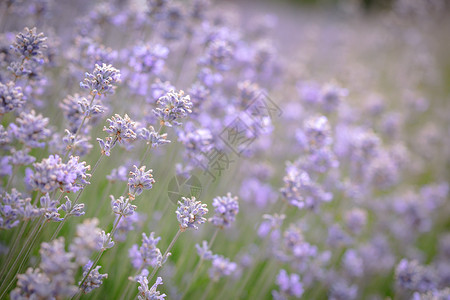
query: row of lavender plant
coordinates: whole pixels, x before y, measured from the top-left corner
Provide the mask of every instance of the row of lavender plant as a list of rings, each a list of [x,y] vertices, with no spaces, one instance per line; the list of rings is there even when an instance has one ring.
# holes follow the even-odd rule
[[[323,34],[306,21],[294,19],[296,26],[305,25],[301,32],[288,31],[291,36],[283,42],[283,21],[272,15],[260,15],[240,24],[240,14],[251,15],[246,9],[227,4],[204,1],[78,1],[71,3],[32,0],[0,2],[0,127],[1,169],[0,228],[1,252],[0,298],[22,299],[108,298],[117,299],[213,299],[325,299],[377,299],[389,297],[401,299],[448,299],[450,295],[450,237],[448,233],[448,118],[448,103],[438,100],[446,97],[445,66],[439,66],[440,52],[448,48],[427,32],[438,29],[428,16],[440,17],[434,1],[424,6],[398,2],[393,13],[378,17],[379,26],[369,35],[362,27],[369,22],[351,13],[345,23],[321,20]],[[319,47],[329,48],[344,63],[332,62]],[[395,23],[395,30],[388,34],[383,30]],[[410,51],[411,46],[421,46],[417,52]],[[366,55],[374,55],[374,61],[366,61]]]

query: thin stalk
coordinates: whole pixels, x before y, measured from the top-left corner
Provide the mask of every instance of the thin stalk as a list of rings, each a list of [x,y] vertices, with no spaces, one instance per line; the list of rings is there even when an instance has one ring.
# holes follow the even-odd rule
[[[87,115],[85,115],[82,120],[81,124],[80,125],[75,133],[74,138],[74,142],[75,142],[78,135],[87,118]],[[68,148],[62,160],[62,161],[66,161],[65,160],[70,152],[70,147],[73,145],[68,145]],[[94,93],[90,102],[89,107],[91,107],[95,99],[96,95]]]
[[[202,265],[205,259],[201,258],[200,259],[197,264],[197,265],[193,274],[190,278],[191,278],[190,281],[187,286],[184,290],[184,292],[181,297],[182,300],[189,290],[192,284],[195,280]],[[216,228],[216,229],[208,245],[209,249],[211,249],[214,242],[220,229],[221,228]]]
[[[201,299],[201,300],[205,300],[207,297],[209,293],[213,286],[213,282],[214,283],[211,279],[210,282],[209,282],[207,287]]]
[[[140,273],[143,269],[144,263],[138,270],[132,278],[129,277],[128,279],[129,279],[128,283],[125,289],[120,298],[120,300],[124,300],[127,295],[130,288],[134,281],[134,279],[137,275],[141,274]]]
[[[108,184],[104,193],[103,193],[104,195],[99,203],[96,208],[94,215],[94,217],[96,217],[100,211],[101,208],[103,207],[104,203],[108,197],[109,193],[111,189],[112,185],[111,181],[108,181]]]
[[[5,260],[5,264],[1,271],[0,278],[3,279],[4,272],[8,269],[8,265],[12,258],[12,256],[16,249],[21,239],[26,227],[28,224],[29,220],[26,220],[26,221],[22,223],[19,230],[15,232],[15,234],[12,239],[14,242],[12,246],[9,249],[7,256]]]
[[[179,229],[169,245],[163,256],[162,262],[163,261],[166,259],[169,252],[171,250],[175,243],[182,231],[183,230]],[[156,266],[153,270],[151,274],[148,278],[149,282],[150,282],[157,272],[161,266]]]
[[[81,294],[84,292],[84,288],[82,288],[83,285],[87,279],[90,273],[97,265],[103,254],[106,250],[107,249],[102,249],[88,271],[79,285],[80,291],[72,298],[73,300],[76,295],[78,300],[79,295],[77,294]],[[112,239],[116,231],[118,225],[122,217],[122,215],[119,215],[119,216],[114,224],[113,228],[110,235],[109,240],[113,240]]]
[[[29,254],[35,243],[42,229],[46,222],[45,221],[41,222],[42,220],[42,216],[37,223],[41,223],[40,225],[35,227],[34,229],[38,229],[32,232],[26,242],[24,246],[21,250],[19,254],[11,267],[8,272],[0,288],[3,288],[4,285],[7,281],[12,271],[14,274],[10,281],[0,296],[0,299],[4,299],[3,298],[5,294],[13,283],[16,276],[29,256]],[[14,273],[15,266],[21,255],[21,253],[26,249],[27,249],[25,254],[18,268]],[[30,240],[31,237],[31,242]]]
[[[58,234],[67,220],[68,216],[68,214],[66,214],[61,222],[59,223],[57,228],[51,238],[51,240],[55,239]],[[78,201],[86,187],[86,184],[79,192],[77,196],[72,205],[74,206],[75,205],[79,202]],[[101,160],[104,155],[102,154],[101,154],[94,167],[91,174],[91,179],[93,175],[99,164]]]

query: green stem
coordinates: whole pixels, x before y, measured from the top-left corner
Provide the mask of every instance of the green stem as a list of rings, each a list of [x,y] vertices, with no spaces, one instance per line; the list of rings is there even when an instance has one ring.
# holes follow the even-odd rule
[[[171,250],[182,231],[179,229],[169,245],[163,256],[162,261],[165,261],[167,258],[169,251]],[[151,274],[148,278],[149,283],[150,282],[157,272],[161,266],[157,265],[153,270]]]

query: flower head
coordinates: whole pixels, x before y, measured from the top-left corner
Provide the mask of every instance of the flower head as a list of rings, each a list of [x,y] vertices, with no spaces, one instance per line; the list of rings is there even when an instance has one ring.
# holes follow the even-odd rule
[[[149,290],[148,283],[149,283],[147,278],[143,276],[140,276],[137,281],[140,285],[138,288],[139,292],[138,297],[139,300],[162,300],[167,296],[164,294],[160,294],[160,293],[157,289],[158,285],[164,284],[163,283],[161,276],[157,278],[155,283]]]
[[[93,73],[86,73],[84,80],[80,84],[81,87],[89,90],[91,95],[103,95],[110,94],[114,93],[115,85],[120,82],[120,71],[111,65],[107,65],[103,63],[101,66],[96,64]]]
[[[16,40],[12,46],[11,46],[18,55],[26,59],[32,59],[39,60],[42,55],[42,50],[48,49],[45,43],[47,39],[43,33],[36,34],[36,28],[29,29],[28,27],[25,27],[24,32],[20,32],[20,33],[16,35]]]
[[[129,192],[131,199],[134,199],[134,196],[140,195],[144,190],[151,189],[155,181],[152,174],[152,170],[145,171],[146,166],[142,166],[141,168],[137,168],[134,164],[132,172],[130,170],[130,176],[128,180]]]
[[[230,192],[227,196],[219,197],[214,198],[212,204],[215,209],[215,214],[209,221],[216,226],[223,228],[224,227],[229,227],[234,221],[236,216],[239,211],[238,197],[232,197]]]
[[[181,230],[186,230],[187,228],[191,228],[198,229],[198,226],[207,220],[202,216],[208,213],[207,205],[200,202],[202,201],[196,201],[196,198],[192,196],[191,198],[182,197],[183,202],[179,201],[178,202],[179,205],[176,213],[178,221],[179,221]]]
[[[22,89],[20,86],[16,86],[14,82],[10,82],[6,84],[0,83],[0,115],[4,114],[21,107],[24,103]]]
[[[192,112],[192,103],[189,96],[185,96],[183,91],[176,92],[173,90],[158,99],[157,104],[157,108],[152,111],[160,120],[161,124],[171,127],[173,125],[179,126],[181,123],[177,121],[185,117]]]

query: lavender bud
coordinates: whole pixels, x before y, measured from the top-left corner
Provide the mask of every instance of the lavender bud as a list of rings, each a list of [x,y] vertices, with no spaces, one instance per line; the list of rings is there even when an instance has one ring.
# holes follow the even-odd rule
[[[27,27],[25,27],[24,32],[20,32],[16,37],[16,41],[14,43],[11,47],[19,56],[28,59],[32,59],[37,60],[41,58],[43,54],[42,55],[42,50],[48,49],[45,43],[47,39],[43,33],[36,34],[36,28],[32,28],[31,30]]]
[[[202,260],[212,260],[214,256],[211,250],[209,249],[208,242],[204,240],[203,242],[202,240],[202,246],[201,246],[198,244],[195,245],[198,254]]]
[[[19,118],[16,119],[18,125],[12,123],[9,125],[11,131],[15,138],[27,146],[31,148],[43,148],[46,144],[41,140],[46,140],[51,136],[51,131],[45,127],[48,125],[49,119],[45,118],[41,115],[37,115],[33,109],[30,113],[21,113]]]
[[[103,282],[103,279],[108,278],[108,274],[100,274],[98,270],[102,267],[100,266],[96,266],[95,268],[91,270],[85,281],[81,287],[80,287],[83,291],[86,294],[97,288],[101,286]],[[94,262],[90,261],[83,267],[83,278],[86,277],[86,276],[90,269],[93,263]],[[81,280],[80,282],[77,284],[81,284]]]
[[[214,255],[212,259],[212,265],[210,269],[209,270],[209,274],[210,278],[214,281],[218,281],[221,277],[229,276],[236,272],[237,268],[237,264],[233,262],[230,262],[230,260],[220,255]]]
[[[109,233],[106,234],[105,231],[102,230],[98,244],[98,248],[100,248],[102,252],[108,249],[113,247],[115,243],[113,242],[111,238],[111,234]]]
[[[84,209],[84,203],[77,204],[72,207],[72,203],[70,199],[66,196],[65,195],[66,202],[59,207],[58,210],[64,210],[62,211],[66,212],[66,217],[71,216],[77,216],[77,217],[81,216],[85,214]]]

